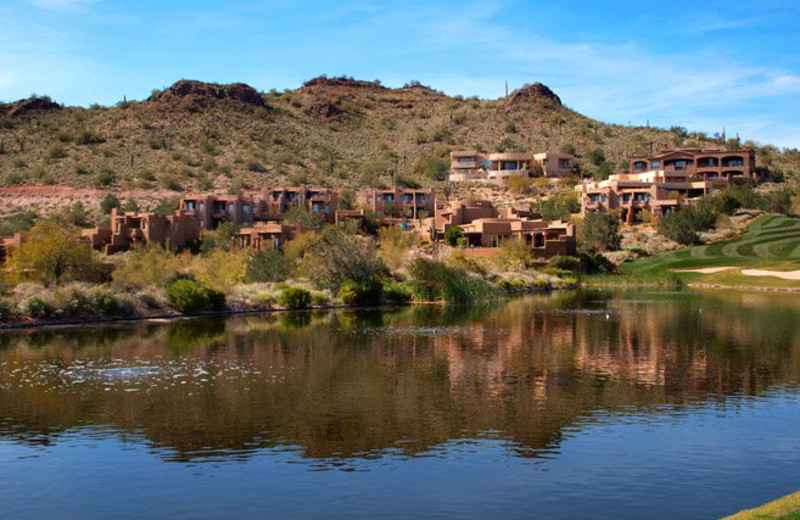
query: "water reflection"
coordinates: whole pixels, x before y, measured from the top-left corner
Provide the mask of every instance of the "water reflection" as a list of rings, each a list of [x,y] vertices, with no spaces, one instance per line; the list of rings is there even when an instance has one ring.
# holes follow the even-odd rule
[[[285,449],[322,467],[339,467],[354,458],[430,456],[458,439],[499,439],[507,452],[526,459],[556,455],[566,436],[609,414],[679,412],[716,403],[739,407],[743,401],[730,396],[754,396],[800,383],[800,339],[794,327],[800,307],[790,296],[751,294],[641,293],[615,294],[598,290],[516,300],[495,308],[457,309],[432,306],[383,311],[350,311],[331,313],[285,313],[276,315],[97,328],[25,332],[0,336],[0,436],[19,442],[46,447],[68,441],[76,432],[120,436],[131,442],[147,442],[163,459],[183,462],[243,460],[265,449]]]

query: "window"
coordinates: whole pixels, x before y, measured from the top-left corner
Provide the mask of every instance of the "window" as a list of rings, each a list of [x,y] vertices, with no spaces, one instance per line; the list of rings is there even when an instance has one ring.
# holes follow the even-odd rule
[[[245,214],[249,214],[251,209],[249,205],[244,205],[243,207],[243,211]]]
[[[659,160],[652,160],[651,163],[651,168],[654,169],[659,168],[661,164]]]

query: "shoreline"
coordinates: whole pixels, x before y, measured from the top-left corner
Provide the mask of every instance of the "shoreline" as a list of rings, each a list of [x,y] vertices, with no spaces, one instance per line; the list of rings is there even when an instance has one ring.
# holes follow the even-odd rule
[[[368,306],[346,305],[337,305],[319,306],[300,309],[294,309],[282,307],[240,310],[209,311],[195,314],[165,313],[144,316],[106,318],[36,321],[20,323],[0,323],[0,335],[5,332],[38,329],[48,329],[69,328],[81,326],[89,327],[141,322],[167,322],[182,319],[213,318],[291,312],[307,312],[358,309],[375,309],[394,308],[429,305],[443,306],[447,304],[443,301],[412,301],[408,302],[394,302]],[[579,286],[562,287],[550,288],[546,290],[520,290],[507,292],[507,297],[541,294],[557,291],[578,290]]]

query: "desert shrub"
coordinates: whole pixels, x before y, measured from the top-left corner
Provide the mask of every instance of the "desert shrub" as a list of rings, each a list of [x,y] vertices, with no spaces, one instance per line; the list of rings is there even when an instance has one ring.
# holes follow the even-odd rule
[[[18,232],[27,231],[33,226],[36,220],[36,214],[32,211],[23,211],[25,212],[14,213],[4,218],[0,224],[0,236],[11,236]]]
[[[133,304],[127,299],[119,297],[113,293],[105,290],[95,290],[91,295],[91,302],[92,306],[96,312],[104,316],[119,317],[132,316],[134,312]]]
[[[446,230],[444,235],[444,239],[447,244],[451,246],[455,246],[458,244],[458,240],[463,237],[463,229],[458,226],[452,226]]]
[[[317,291],[312,292],[311,301],[312,305],[317,306],[327,306],[331,303],[326,293]]]
[[[100,203],[100,209],[103,214],[107,215],[111,213],[112,209],[120,207],[120,202],[118,198],[112,194],[106,194]]]
[[[495,263],[503,269],[518,270],[523,270],[532,265],[533,259],[532,257],[531,246],[522,239],[518,238],[513,238],[502,241],[500,251],[494,258]]]
[[[550,258],[547,264],[548,267],[573,272],[578,272],[581,268],[581,259],[574,256],[566,256],[558,255]]]
[[[0,321],[7,321],[14,313],[14,306],[13,302],[10,298],[6,298],[2,297],[4,298],[0,298]]]
[[[288,287],[283,289],[280,295],[279,301],[282,306],[291,309],[306,309],[311,305],[312,297],[310,291],[299,287]]]
[[[598,251],[603,250],[610,251],[614,251],[619,249],[621,242],[621,236],[619,233],[619,220],[615,214],[609,214],[603,213],[591,212],[586,214],[580,226],[579,233],[579,239],[582,249],[589,251]]]
[[[164,287],[175,273],[180,272],[186,268],[186,257],[176,255],[160,246],[153,246],[149,247],[139,247],[125,254],[122,261],[118,264],[112,276],[113,284],[128,290],[139,290],[147,288],[157,288]]]
[[[330,227],[325,229],[318,240],[311,247],[304,257],[299,270],[308,276],[319,286],[336,291],[345,281],[350,280],[358,283],[376,279],[386,271],[385,265],[377,254],[377,249],[373,238],[349,234],[335,228]]]
[[[707,230],[713,227],[716,221],[717,216],[709,203],[702,201],[694,206],[683,207],[680,211],[668,213],[660,218],[658,226],[658,230],[660,234],[676,242],[686,245],[700,242],[698,232]]]
[[[407,253],[411,246],[413,241],[412,236],[395,225],[379,229],[379,243],[378,254],[390,270],[397,271],[405,266]]]
[[[166,290],[166,295],[169,305],[184,314],[193,314],[207,311],[223,309],[225,300],[224,294],[218,291],[212,289],[202,282],[188,278],[180,278],[168,284]]]
[[[415,163],[413,171],[416,175],[436,181],[443,181],[447,179],[447,174],[449,167],[448,162],[441,158],[433,156],[421,156]]]
[[[547,201],[542,201],[539,205],[538,211],[545,220],[566,220],[570,218],[572,214],[580,212],[580,203],[578,199],[577,194],[571,191],[566,191],[550,196]]]
[[[733,215],[741,206],[741,201],[732,195],[728,193],[723,192],[714,197],[711,202],[713,208],[715,212],[726,215]]]
[[[32,296],[24,300],[20,305],[20,310],[23,314],[36,319],[44,319],[52,317],[54,313],[53,307],[43,299],[37,296]]]
[[[582,253],[579,255],[580,261],[580,271],[586,274],[605,274],[614,272],[616,269],[615,265],[602,254],[598,253],[594,254],[590,253]]]
[[[94,183],[95,187],[101,188],[108,187],[112,185],[114,181],[114,173],[108,169],[104,169],[99,172],[95,178]]]
[[[383,291],[383,285],[380,281],[374,280],[368,280],[357,282],[351,280],[347,280],[342,284],[338,294],[339,299],[346,305],[376,305],[380,303]]]
[[[278,282],[284,280],[289,277],[294,267],[294,262],[279,251],[269,250],[265,250],[257,253],[253,256],[248,265],[245,278],[248,282]]]
[[[242,250],[226,251],[218,248],[209,253],[191,257],[191,271],[196,274],[197,278],[215,288],[226,292],[236,285],[245,280],[248,263],[248,253]]]
[[[60,143],[55,143],[47,150],[46,154],[49,159],[59,159],[66,158],[68,155],[66,148]]]
[[[405,284],[397,282],[390,282],[383,285],[383,300],[392,303],[406,303],[412,300],[413,296],[411,289]]]
[[[105,142],[105,139],[103,137],[88,130],[85,129],[78,132],[75,138],[75,143],[78,145],[83,145],[100,144]]]

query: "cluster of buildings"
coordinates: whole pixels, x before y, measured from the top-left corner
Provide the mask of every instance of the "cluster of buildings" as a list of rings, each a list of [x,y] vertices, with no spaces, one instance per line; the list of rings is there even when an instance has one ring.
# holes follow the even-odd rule
[[[182,249],[198,241],[203,230],[214,229],[225,221],[237,228],[232,239],[234,247],[256,251],[264,249],[278,249],[305,229],[302,219],[288,218],[292,211],[301,211],[308,217],[333,225],[346,225],[349,221],[362,226],[370,216],[381,226],[398,226],[424,240],[439,240],[450,227],[460,226],[469,249],[481,249],[483,254],[489,255],[507,239],[520,238],[530,245],[535,258],[575,254],[575,229],[571,224],[560,222],[549,223],[528,210],[498,209],[488,201],[443,201],[436,198],[433,189],[408,189],[399,187],[361,192],[355,202],[359,209],[338,209],[341,190],[300,185],[296,187],[266,188],[262,191],[239,195],[221,194],[189,195],[181,201],[179,209],[172,214],[112,211],[110,228],[84,229],[83,236],[92,247],[110,254],[129,249],[137,244],[157,244]]]
[[[645,212],[654,219],[728,185],[758,179],[755,163],[755,156],[752,150],[731,151],[715,149],[681,148],[662,152],[651,156],[632,156],[628,173],[612,175],[606,180],[598,181],[586,180],[575,188],[580,191],[582,214],[593,212],[607,213],[616,210],[622,221],[631,224],[643,221]]]
[[[109,228],[99,227],[82,231],[84,240],[95,249],[111,254],[129,249],[138,244],[155,244],[182,249],[197,243],[203,230],[215,229],[222,223],[229,223],[237,229],[232,239],[234,247],[251,250],[278,249],[309,225],[304,219],[335,225],[365,225],[369,218],[380,226],[398,226],[417,235],[422,240],[440,240],[450,227],[461,227],[465,248],[475,255],[490,256],[506,239],[522,239],[529,245],[535,258],[574,254],[576,249],[574,225],[564,222],[548,222],[527,209],[497,208],[487,200],[444,201],[436,198],[433,189],[409,189],[400,187],[360,192],[356,198],[335,188],[302,186],[270,187],[244,194],[211,193],[186,196],[174,213],[112,211]],[[680,148],[649,156],[632,156],[628,173],[612,175],[605,181],[584,181],[578,185],[582,214],[593,212],[617,212],[623,222],[631,224],[645,220],[645,211],[654,219],[725,186],[758,178],[753,150],[731,151],[714,149]],[[541,175],[558,178],[572,171],[573,157],[565,154],[546,153],[540,154],[502,153],[485,155],[475,151],[458,151],[451,154],[451,180],[476,180],[498,181],[515,176]],[[23,237],[19,234],[0,241],[0,257],[19,245]]]
[[[454,182],[465,181],[482,181],[499,183],[512,177],[535,177],[560,178],[572,173],[574,164],[574,157],[568,154],[548,152],[534,154],[510,152],[486,154],[473,150],[451,152],[451,164],[449,172],[449,180]]]

